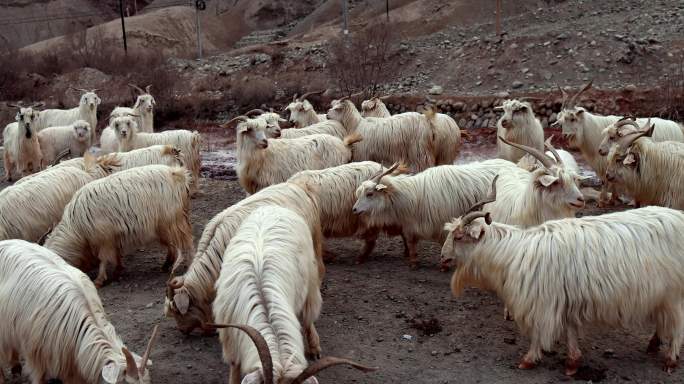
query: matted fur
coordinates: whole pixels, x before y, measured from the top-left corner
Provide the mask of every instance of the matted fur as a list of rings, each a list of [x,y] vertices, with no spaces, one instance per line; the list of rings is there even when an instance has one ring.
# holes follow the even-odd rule
[[[390,227],[401,228],[401,233],[408,245],[409,256],[411,264],[416,264],[416,247],[419,240],[443,241],[445,234],[443,230],[444,223],[463,214],[473,205],[487,196],[493,179],[498,174],[517,168],[515,164],[505,160],[496,159],[462,165],[446,165],[434,167],[415,175],[384,176],[377,182],[370,180],[363,182],[356,192],[357,201],[354,206],[355,213],[364,215],[371,227]]]
[[[57,255],[43,247],[20,240],[0,241],[0,293],[0,321],[3,325],[0,329],[0,369],[16,365],[21,357],[24,361],[24,370],[34,383],[43,383],[50,379],[60,378],[62,382],[81,384],[102,382],[102,370],[109,362],[117,365],[122,371],[117,383],[124,383],[125,358],[121,350],[125,346],[108,320],[94,286],[86,275],[66,263]],[[150,383],[149,370],[145,369],[143,383]]]
[[[97,107],[101,104],[101,99],[93,92],[86,92],[81,95],[78,106],[70,109],[46,109],[40,112],[36,125],[36,131],[40,131],[48,127],[67,126],[79,120],[87,121],[91,128],[91,136],[90,140],[94,143],[96,138],[97,118]]]
[[[290,210],[276,206],[262,206],[249,215],[242,223],[232,239],[224,255],[220,275],[216,283],[216,298],[213,303],[213,311],[215,322],[223,324],[246,324],[258,330],[267,342],[273,361],[274,381],[279,383],[282,378],[291,380],[298,376],[308,364],[305,355],[304,333],[315,332],[314,321],[319,317],[322,304],[317,262],[309,226],[300,215]],[[263,369],[254,343],[242,331],[231,329],[220,329],[219,336],[223,349],[224,361],[241,370],[231,369],[231,375],[242,376]],[[318,347],[317,335],[315,340],[308,341]]]
[[[0,240],[11,239],[21,239],[36,242],[61,220],[64,208],[79,189],[96,178],[99,171],[97,164],[93,164],[91,173],[74,167],[64,167],[35,174],[23,182],[6,188],[0,191]]]
[[[38,140],[42,154],[42,169],[52,163],[62,151],[69,150],[71,157],[82,157],[91,146],[92,142],[92,137],[91,126],[85,120],[79,120],[67,126],[54,126],[48,127],[37,133]]]
[[[119,171],[149,165],[157,164],[171,166],[184,166],[183,156],[182,151],[171,145],[153,145],[153,146],[132,150],[128,152],[117,152],[102,156],[102,158],[107,158],[117,162],[120,165],[115,169]]]
[[[237,154],[238,162],[236,170],[240,184],[248,193],[254,193],[270,185],[283,182],[296,173],[303,170],[313,170],[336,166],[350,162],[352,158],[351,145],[362,139],[357,135],[351,135],[342,140],[334,136],[323,134],[312,135],[294,139],[266,139],[265,124],[262,119],[252,119],[239,124],[237,130]]]
[[[290,103],[285,109],[290,112],[289,121],[294,124],[296,128],[304,128],[314,124],[328,120],[325,114],[317,114],[312,105],[307,99],[302,101],[295,101]]]
[[[281,131],[281,138],[287,139],[291,139],[318,134],[326,134],[342,139],[348,135],[348,133],[342,125],[342,124],[337,121],[331,120],[327,120],[308,125],[304,128],[294,129],[285,129]]]
[[[615,183],[621,187],[641,205],[656,205],[684,210],[684,143],[671,141],[655,142],[649,138],[645,137],[636,140],[629,148],[623,149],[618,146],[613,147],[609,153],[607,175]],[[636,160],[636,166],[625,165],[625,155],[634,156]]]
[[[31,108],[22,108],[19,109],[15,118],[18,121],[8,124],[3,131],[4,155],[4,166],[7,180],[11,182],[13,171],[17,173],[22,177],[30,174],[39,171],[41,166],[42,156],[36,133],[35,124],[39,113]]]
[[[361,105],[361,114],[363,118],[372,117],[377,117],[382,118],[391,116],[391,114],[384,103],[379,97],[374,97],[368,100],[364,100]]]
[[[420,171],[435,165],[435,148],[433,127],[428,118],[422,114],[411,112],[392,116],[388,118],[363,118],[353,103],[349,100],[334,100],[328,114],[329,119],[341,122],[346,131],[350,133],[359,133],[364,140],[354,146],[354,161],[374,161],[389,166],[396,162],[402,162],[415,171]]]
[[[503,143],[498,137],[500,136],[511,142],[528,146],[543,151],[544,149],[544,135],[542,125],[535,115],[530,102],[523,102],[515,100],[505,100],[502,105],[504,113],[502,117],[497,121],[497,157],[514,162],[518,162],[527,152]],[[508,128],[504,128],[502,124],[504,121],[508,122]]]
[[[531,337],[532,345],[525,359],[532,364],[541,357],[541,349],[550,350],[556,340],[567,332],[570,339],[576,342],[576,332],[587,325],[606,325],[612,327],[636,327],[655,320],[658,336],[672,341],[671,358],[675,361],[682,341],[684,322],[681,306],[684,299],[684,240],[680,230],[684,225],[684,213],[667,208],[649,207],[610,214],[552,221],[527,229],[496,223],[486,226],[483,219],[477,219],[464,228],[459,218],[445,227],[450,232],[442,250],[442,257],[455,260],[459,266],[451,281],[452,292],[458,296],[467,284],[494,290],[511,311],[522,333]]]
[[[146,245],[156,239],[168,248],[166,267],[174,262],[176,257],[192,251],[192,231],[189,219],[189,190],[191,176],[185,168],[160,165],[151,165],[126,170],[88,184],[79,190],[65,208],[63,217],[44,245],[61,256],[72,265],[87,271],[99,261],[101,269],[95,284],[102,285],[106,279],[107,263],[119,267],[122,256],[132,248]]]
[[[186,273],[182,276],[172,280],[165,301],[165,313],[167,317],[174,317],[180,330],[188,333],[206,323],[212,322],[211,307],[215,294],[214,285],[219,275],[221,268],[223,254],[236,231],[245,218],[260,206],[274,205],[290,209],[303,217],[308,224],[314,242],[319,268],[319,275],[322,279],[325,270],[322,259],[322,238],[319,208],[316,196],[303,185],[287,182],[268,187],[244,199],[218,214],[206,225],[198,244],[195,256]],[[181,311],[174,298],[182,298],[189,303],[187,308]],[[170,287],[177,282],[178,286],[174,288]]]

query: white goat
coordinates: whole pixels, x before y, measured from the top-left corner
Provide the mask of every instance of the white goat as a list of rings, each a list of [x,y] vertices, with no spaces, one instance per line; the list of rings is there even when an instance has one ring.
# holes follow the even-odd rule
[[[85,120],[78,120],[70,125],[62,126],[49,127],[42,130],[37,134],[38,140],[42,154],[42,168],[46,167],[53,162],[61,152],[68,150],[71,157],[82,157],[91,146],[92,141],[91,126]]]
[[[40,131],[48,127],[67,126],[79,120],[85,121],[91,126],[90,137],[91,142],[95,142],[97,125],[97,108],[100,104],[101,100],[96,93],[97,89],[89,90],[71,87],[70,89],[82,92],[79,104],[77,107],[65,110],[59,109],[47,109],[40,112],[38,120],[36,124],[36,131]]]
[[[205,331],[210,330],[205,326],[212,321],[211,305],[215,296],[214,284],[219,276],[223,256],[232,238],[245,218],[261,206],[274,205],[290,209],[305,219],[313,240],[319,271],[318,275],[322,280],[325,270],[322,258],[322,238],[319,209],[315,194],[304,185],[287,182],[266,188],[244,199],[215,216],[206,226],[199,241],[196,254],[186,273],[170,280],[167,289],[165,303],[165,313],[167,317],[174,317],[180,332],[189,333],[199,327]]]
[[[656,205],[679,209],[684,209],[684,191],[682,187],[684,183],[684,143],[671,141],[655,142],[650,138],[653,134],[655,125],[644,126],[640,131],[631,132],[620,138],[609,154],[606,178],[611,182],[625,188],[626,192],[633,197],[638,205]]]
[[[126,170],[88,184],[79,190],[65,208],[63,217],[46,242],[46,247],[56,252],[71,264],[84,270],[92,269],[95,262],[99,258],[99,273],[94,283],[99,287],[107,280],[107,264],[114,264],[117,276],[122,268],[121,260],[126,251],[156,239],[168,249],[167,257],[162,269],[166,270],[173,266],[172,272],[184,261],[184,253],[192,252],[192,230],[189,220],[189,188],[191,176],[184,168],[159,165],[151,165]]]
[[[317,114],[312,105],[307,99],[311,95],[325,92],[325,90],[320,91],[309,92],[302,95],[301,97],[297,98],[297,95],[294,96],[292,102],[284,109],[290,113],[289,122],[296,128],[302,128],[321,122],[328,120],[325,114]]]
[[[153,133],[138,132],[137,125],[131,116],[126,116],[122,117],[117,117],[112,120],[112,126],[117,138],[119,152],[127,152],[134,149],[138,149],[156,145],[171,145],[178,149],[182,152],[185,166],[190,170],[192,175],[191,190],[192,195],[198,192],[199,186],[201,163],[200,149],[201,145],[201,135],[196,131],[192,132],[187,130],[172,130]]]
[[[107,173],[108,166],[96,162],[95,158],[89,157],[86,161],[84,170],[73,167],[63,167],[53,170],[40,172],[22,180],[22,182],[6,188],[0,192],[0,240],[11,239],[21,239],[36,242],[60,221],[65,207],[69,202],[74,194],[83,186]]]
[[[435,151],[434,134],[431,120],[424,115],[416,113],[405,113],[386,118],[363,118],[353,103],[346,98],[339,100],[334,100],[328,114],[330,120],[340,121],[346,132],[360,134],[364,141],[354,146],[354,161],[368,160],[377,162],[387,166],[396,162],[402,162],[415,171],[420,171],[435,165]]]
[[[370,99],[363,101],[361,105],[361,114],[363,118],[371,117],[375,117],[382,118],[388,117],[392,116],[383,101],[387,97],[374,97]]]
[[[237,173],[240,184],[249,194],[253,193],[267,186],[283,182],[299,171],[310,169],[322,169],[351,162],[352,156],[351,145],[360,141],[361,137],[357,134],[346,137],[344,141],[332,136],[322,134],[303,137],[295,139],[267,139],[265,132],[265,121],[261,119],[250,119],[240,123],[237,128]]]
[[[44,383],[51,379],[58,379],[66,383],[98,383],[103,382],[111,384],[136,383],[150,384],[149,369],[152,365],[149,356],[156,333],[156,327],[142,358],[128,351],[106,316],[105,311],[95,289],[86,275],[65,263],[60,257],[43,247],[20,240],[0,241],[0,300],[0,321],[3,325],[0,329],[0,382],[4,382],[2,368],[17,365],[22,358],[32,383]]]
[[[568,350],[566,374],[573,375],[580,365],[581,356],[577,336],[583,327],[597,324],[611,327],[636,326],[655,320],[656,332],[648,349],[656,353],[662,337],[671,343],[664,367],[669,371],[675,367],[684,334],[684,239],[679,231],[684,225],[684,213],[667,208],[648,207],[618,213],[552,221],[527,229],[492,222],[489,213],[472,212],[444,226],[449,233],[442,250],[442,262],[454,260],[458,267],[451,280],[452,293],[458,295],[465,286],[474,286],[495,291],[511,311],[520,330],[531,338],[531,347],[518,366],[523,369],[533,368],[542,356],[542,350],[550,350],[559,337],[566,334]]]
[[[308,364],[305,356],[304,335],[307,341],[306,355],[319,358],[321,350],[319,338],[314,323],[320,314],[322,303],[317,263],[312,239],[307,224],[301,216],[291,210],[275,206],[264,206],[255,210],[240,226],[224,255],[220,276],[216,283],[216,298],[213,304],[214,320],[225,325],[220,332],[224,360],[231,365],[230,383],[318,383],[314,376],[315,372],[304,372]],[[369,371],[372,369],[349,362],[355,368]],[[253,344],[245,334],[254,339]]]
[[[529,102],[514,100],[505,100],[501,106],[494,108],[505,112],[497,122],[497,136],[502,137],[511,142],[524,145],[538,150],[543,152],[544,146],[544,136],[543,129],[539,121],[536,117]],[[497,146],[498,157],[513,162],[517,162],[525,155],[525,151],[509,146],[498,139]]]
[[[486,197],[495,175],[517,168],[515,164],[505,160],[497,159],[463,165],[446,165],[434,167],[412,176],[403,175],[391,176],[387,173],[396,170],[396,164],[386,171],[369,180],[363,182],[356,192],[357,200],[353,208],[353,212],[364,216],[370,227],[389,227],[400,228],[402,237],[407,246],[406,255],[412,268],[417,266],[417,245],[419,240],[444,241],[443,226],[445,222],[466,212],[472,205]]]
[[[154,98],[150,93],[151,84],[149,85],[143,90],[132,83],[128,85],[137,90],[139,94],[133,107],[132,108],[124,107],[116,107],[110,114],[110,119],[114,117],[121,117],[131,115],[135,117],[136,123],[138,128],[141,132],[150,133],[154,132],[154,107],[156,106],[156,102]]]
[[[8,124],[3,130],[4,158],[5,177],[7,181],[12,181],[12,175],[13,171],[17,173],[22,177],[40,170],[42,159],[42,155],[36,133],[35,124],[38,118],[39,112],[33,109],[42,106],[42,102],[29,107],[21,107],[16,105],[8,104],[8,105],[19,109],[15,117],[16,122]]]

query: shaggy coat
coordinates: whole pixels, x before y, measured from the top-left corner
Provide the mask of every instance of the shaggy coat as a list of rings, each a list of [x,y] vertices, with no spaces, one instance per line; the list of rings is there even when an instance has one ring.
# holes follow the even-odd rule
[[[12,181],[12,176],[13,170],[22,177],[40,170],[42,158],[40,147],[36,133],[35,124],[39,113],[31,108],[20,108],[15,117],[16,122],[8,124],[4,129],[3,133],[4,153],[4,165],[7,181]]]
[[[363,118],[353,103],[349,100],[334,100],[328,114],[330,120],[340,121],[347,132],[360,134],[364,140],[354,146],[354,161],[374,161],[389,166],[397,162],[401,162],[407,165],[412,171],[421,171],[435,165],[435,148],[433,126],[430,119],[424,115],[412,112],[392,116],[388,118]]]
[[[180,150],[170,145],[153,145],[153,146],[132,150],[128,152],[117,152],[102,156],[103,159],[111,159],[111,161],[118,163],[116,170],[121,171],[133,168],[156,164],[160,165],[164,165],[172,167],[177,166],[184,166],[183,155]]]
[[[90,140],[92,144],[96,141],[97,115],[97,108],[100,104],[101,100],[96,93],[91,91],[83,93],[81,96],[78,107],[65,110],[59,109],[47,109],[40,112],[36,127],[37,132],[49,127],[66,126],[70,125],[79,120],[87,122],[91,128],[90,133]]]
[[[681,308],[684,297],[684,239],[680,232],[684,225],[684,213],[667,208],[648,207],[610,214],[552,221],[527,229],[496,223],[487,226],[482,218],[472,221],[457,219],[444,227],[449,233],[442,250],[442,258],[455,260],[458,267],[452,278],[451,287],[454,294],[459,295],[465,286],[475,286],[495,291],[513,313],[514,319],[523,333],[531,338],[531,347],[520,364],[520,368],[531,368],[542,356],[542,350],[550,350],[559,337],[566,335],[568,347],[567,373],[572,374],[578,369],[581,355],[577,342],[577,333],[588,325],[602,325],[612,327],[635,327],[654,321],[657,329],[656,336],[671,342],[666,365],[669,370],[675,364],[684,334],[684,313]]]
[[[429,120],[434,132],[434,139],[435,159],[436,165],[449,165],[453,164],[458,155],[461,144],[461,132],[455,120],[447,115],[429,111],[424,114]]]
[[[33,383],[44,383],[51,379],[59,379],[65,383],[85,384],[138,382],[150,384],[149,370],[145,369],[141,381],[132,378],[127,371],[126,359],[122,350],[125,346],[108,320],[94,286],[86,275],[65,263],[60,257],[43,247],[20,240],[0,241],[0,300],[0,321],[3,325],[0,329],[0,381],[4,382],[1,368],[8,368],[18,364],[21,358],[24,362],[24,369]],[[140,356],[132,355],[139,365]],[[146,369],[152,364],[149,360]]]
[[[163,269],[175,268],[184,260],[183,252],[192,252],[192,230],[189,220],[189,190],[191,175],[184,168],[159,165],[151,165],[126,170],[88,184],[77,192],[65,209],[63,217],[44,245],[61,256],[72,265],[86,271],[94,267],[99,259],[99,273],[95,283],[101,287],[107,278],[107,265],[112,264],[120,270],[122,256],[135,247],[143,246],[156,239],[169,250]]]
[[[304,334],[308,341],[306,351],[311,355],[320,355],[319,339],[314,324],[321,311],[320,277],[312,239],[308,225],[301,216],[291,210],[275,206],[264,206],[257,209],[244,220],[233,237],[224,255],[220,275],[216,283],[216,298],[212,304],[215,322],[226,324],[246,324],[258,330],[267,342],[273,361],[274,382],[278,382],[282,379],[291,380],[298,376],[308,364],[305,354]],[[231,365],[231,382],[238,382],[243,375],[261,376],[263,368],[255,345],[244,333],[235,329],[221,329],[219,333],[225,361]]]
[[[383,118],[390,117],[391,114],[384,103],[379,97],[374,97],[370,99],[363,101],[361,105],[361,114],[363,118],[372,117]]]
[[[297,128],[304,128],[314,124],[326,121],[327,119],[326,114],[317,114],[312,105],[308,100],[303,100],[301,101],[295,101],[289,104],[285,109],[290,112],[289,121]]]
[[[544,149],[544,135],[542,125],[536,117],[533,111],[530,103],[516,100],[507,100],[502,103],[502,108],[504,112],[503,116],[497,121],[497,137],[500,136],[511,142],[528,146],[543,151]],[[508,145],[497,139],[497,149],[498,157],[513,162],[517,162],[527,153],[519,149]]]
[[[236,231],[245,218],[261,206],[274,205],[290,209],[305,219],[314,242],[320,277],[322,279],[325,270],[322,259],[322,238],[319,208],[315,195],[304,186],[289,182],[275,185],[264,189],[246,198],[215,216],[206,226],[198,243],[196,254],[185,275],[174,278],[169,283],[165,303],[165,313],[167,317],[174,317],[180,330],[185,333],[190,333],[194,329],[199,327],[203,329],[206,323],[212,322],[211,305],[215,296],[214,285],[221,269],[223,255]]]
[[[62,151],[69,150],[69,156],[74,157],[82,157],[91,146],[92,140],[91,126],[85,120],[79,120],[67,126],[59,126],[49,127],[42,130],[37,134],[40,147],[43,156],[42,162],[43,169],[53,162]]]
[[[342,124],[337,121],[332,120],[328,120],[309,125],[304,128],[296,129],[285,129],[281,131],[281,138],[288,139],[293,139],[318,134],[326,134],[342,139],[349,135]]]
[[[473,205],[487,196],[493,179],[498,174],[517,169],[516,165],[508,161],[497,159],[463,165],[445,165],[432,168],[415,175],[384,176],[379,181],[371,180],[363,182],[356,192],[357,200],[353,209],[354,213],[363,215],[370,227],[400,228],[401,234],[408,246],[406,257],[414,268],[417,264],[417,245],[419,240],[443,241],[445,235],[443,229],[444,223],[463,214]]]

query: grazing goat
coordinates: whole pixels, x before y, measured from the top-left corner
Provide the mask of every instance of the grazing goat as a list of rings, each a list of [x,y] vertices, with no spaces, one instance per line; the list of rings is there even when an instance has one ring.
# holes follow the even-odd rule
[[[149,356],[157,331],[156,326],[147,348],[142,358],[130,352],[117,334],[113,326],[108,320],[96,290],[86,275],[66,263],[57,255],[43,247],[20,240],[8,240],[0,243],[0,322],[3,326],[0,330],[0,382],[4,382],[3,368],[16,365],[21,358],[32,383],[44,383],[56,379],[66,383],[87,383],[94,384],[104,382],[110,384],[139,383],[149,384],[151,363]]]
[[[192,230],[189,220],[189,189],[191,176],[184,168],[159,165],[150,165],[119,172],[105,178],[89,183],[78,191],[66,207],[62,218],[44,245],[61,256],[72,265],[86,271],[92,269],[99,259],[99,272],[94,284],[100,288],[107,279],[107,264],[116,266],[115,275],[120,274],[122,266],[121,260],[126,251],[156,239],[169,250],[162,270],[167,270],[171,267],[172,273],[184,260],[184,253],[192,252]]]
[[[97,89],[88,90],[79,88],[69,87],[71,89],[82,92],[78,107],[65,110],[59,109],[46,109],[40,112],[39,117],[36,123],[36,133],[48,127],[67,126],[79,120],[82,120],[88,123],[90,127],[90,141],[94,143],[96,138],[97,118],[97,108],[100,104],[101,100],[96,93]]]
[[[361,137],[357,134],[346,137],[344,141],[332,136],[322,134],[303,137],[295,139],[267,139],[265,131],[265,122],[260,119],[249,119],[241,122],[237,128],[237,155],[238,159],[237,174],[241,186],[250,194],[270,185],[286,181],[291,176],[300,171],[310,169],[322,169],[351,162],[352,156],[351,145],[360,141]]]
[[[82,157],[91,146],[92,140],[91,125],[83,120],[78,120],[70,125],[49,127],[42,130],[37,134],[39,144],[42,155],[42,168],[46,167],[57,159],[58,155],[67,149],[70,157]]]
[[[325,269],[322,259],[322,238],[319,209],[315,194],[304,185],[287,182],[266,188],[244,199],[215,216],[206,226],[199,241],[196,254],[186,273],[170,280],[167,289],[165,303],[165,316],[175,318],[179,331],[189,333],[198,327],[205,331],[209,330],[206,325],[212,322],[211,305],[215,296],[214,284],[219,276],[223,256],[232,238],[245,218],[258,208],[267,205],[274,205],[290,209],[304,218],[308,225],[314,244],[319,271],[318,275],[322,280]]]
[[[580,366],[581,356],[577,338],[581,329],[592,324],[614,327],[637,326],[653,320],[656,324],[656,333],[649,346],[649,351],[657,351],[661,337],[671,342],[664,367],[669,371],[675,367],[684,334],[684,237],[679,233],[684,224],[684,213],[669,208],[649,207],[617,213],[551,221],[528,229],[492,222],[490,214],[478,211],[471,212],[447,224],[445,228],[449,233],[442,249],[442,262],[454,261],[458,268],[451,279],[451,290],[457,296],[465,286],[473,286],[494,291],[512,311],[514,319],[522,333],[532,338],[530,348],[518,366],[523,369],[533,368],[542,356],[542,350],[550,350],[561,335],[567,336],[568,353],[565,373],[572,376]]]
[[[110,114],[110,119],[114,117],[121,117],[130,115],[135,117],[137,126],[140,132],[150,133],[154,132],[153,118],[154,114],[154,107],[156,106],[156,102],[154,98],[150,93],[151,85],[148,85],[144,90],[133,84],[128,85],[132,87],[139,93],[133,108],[123,107],[116,107]]]
[[[13,171],[20,174],[20,178],[40,170],[42,159],[42,155],[36,133],[35,124],[38,118],[39,112],[34,109],[43,105],[41,102],[30,107],[22,107],[17,105],[9,104],[8,105],[19,109],[15,117],[16,122],[11,123],[6,126],[3,131],[5,177],[7,181],[12,181],[12,175]]]
[[[497,136],[502,137],[511,142],[524,145],[542,151],[544,148],[544,135],[542,125],[536,117],[529,102],[517,100],[505,100],[501,106],[494,108],[505,111],[503,115],[497,122]],[[510,146],[499,140],[497,142],[497,149],[498,157],[513,162],[517,162],[525,155],[525,151]]]
[[[290,113],[289,122],[296,128],[302,128],[328,120],[325,114],[317,114],[312,105],[307,99],[310,95],[323,93],[325,90],[321,91],[309,92],[302,95],[301,97],[297,98],[297,95],[294,96],[292,102],[284,109]]]
[[[334,100],[328,114],[330,120],[340,121],[346,132],[360,134],[364,140],[354,146],[353,161],[374,161],[388,166],[396,162],[404,163],[414,171],[421,171],[435,165],[435,148],[433,127],[430,119],[424,115],[417,113],[405,113],[386,118],[363,118],[353,103],[347,97],[339,100]]]
[[[373,178],[362,183],[356,192],[357,200],[353,208],[353,213],[363,215],[369,226],[398,228],[407,247],[405,255],[408,259],[411,267],[417,267],[417,245],[419,240],[429,240],[442,242],[444,238],[443,226],[447,221],[464,213],[474,204],[485,197],[495,176],[500,173],[506,172],[517,168],[515,164],[505,160],[497,159],[463,165],[445,165],[431,168],[413,176],[404,175],[392,176],[388,174],[396,169],[397,164]]]

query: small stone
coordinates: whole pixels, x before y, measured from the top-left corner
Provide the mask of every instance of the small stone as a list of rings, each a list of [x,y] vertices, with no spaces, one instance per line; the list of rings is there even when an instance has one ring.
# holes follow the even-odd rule
[[[524,68],[521,70],[523,74],[525,74],[529,72],[531,70],[528,68]]]
[[[149,302],[151,303],[148,303],[145,307],[149,309],[153,307],[155,303],[153,302]]]
[[[494,95],[498,98],[500,98],[502,99],[510,97],[510,93],[505,91],[501,91],[503,92],[498,92]]]
[[[434,350],[432,351],[431,352],[431,356],[437,356],[438,354],[439,353],[435,350]]]
[[[443,87],[436,85],[429,89],[429,94],[434,95],[440,95],[444,92]]]
[[[413,338],[412,336],[408,334],[404,334],[402,337],[403,340],[411,341]]]
[[[512,83],[512,88],[514,89],[518,89],[522,87],[523,87],[524,84],[520,81],[517,80]]]
[[[606,357],[613,357],[615,352],[614,351],[613,349],[607,349],[603,352],[603,356]]]
[[[625,91],[630,92],[635,92],[637,89],[636,85],[632,84],[629,84],[624,87],[624,89]]]

